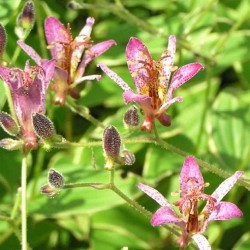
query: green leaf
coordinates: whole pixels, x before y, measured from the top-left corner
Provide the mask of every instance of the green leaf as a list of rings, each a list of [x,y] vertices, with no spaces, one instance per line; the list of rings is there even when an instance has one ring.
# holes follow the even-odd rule
[[[250,98],[250,92],[244,92],[246,93],[239,92],[235,89],[226,90],[228,91],[223,91],[218,97],[215,102],[213,107],[212,116],[208,126],[210,138],[209,147],[213,154],[219,161],[222,168],[234,170],[241,169],[243,170],[250,162],[249,156],[250,148],[250,129],[249,131],[250,121],[249,102],[243,101]]]

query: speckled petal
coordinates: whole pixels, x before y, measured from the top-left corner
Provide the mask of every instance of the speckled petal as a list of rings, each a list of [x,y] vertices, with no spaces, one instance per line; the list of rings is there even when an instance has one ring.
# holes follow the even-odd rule
[[[172,208],[168,206],[164,206],[160,208],[154,213],[154,214],[151,220],[152,227],[153,226],[157,226],[170,223],[181,224],[179,225],[184,226],[184,222],[180,219]]]
[[[153,61],[151,55],[150,55],[148,50],[144,44],[138,39],[134,37],[131,37],[127,45],[126,49],[126,53],[128,68],[130,72],[134,82],[137,89],[137,92],[140,93],[142,88],[149,82],[149,75],[148,70],[152,68],[153,66]]]
[[[195,241],[198,246],[200,250],[211,250],[211,247],[208,241],[205,236],[204,236],[200,234],[196,234],[192,236],[193,240]]]
[[[24,50],[26,54],[30,56],[31,59],[35,62],[36,62],[36,64],[40,65],[41,61],[41,57],[40,56],[33,48],[26,44],[21,40],[20,40],[16,42],[18,43],[17,44]]]
[[[131,89],[125,81],[119,77],[116,73],[111,70],[105,65],[101,63],[100,62],[97,66],[101,68],[104,73],[106,74],[114,81],[125,91],[131,90]]]
[[[172,69],[174,62],[176,47],[176,40],[175,36],[171,35],[169,38],[167,51],[164,51],[162,55],[161,54],[160,62],[162,65],[162,69],[160,73],[159,71],[159,84],[166,88],[167,86],[171,75]]]
[[[215,209],[211,214],[208,219],[208,221],[219,220],[226,220],[231,219],[236,217],[240,217],[243,215],[241,210],[234,204],[230,202],[219,202],[218,206],[217,204],[215,208]]]
[[[236,171],[235,174],[223,181],[212,194],[211,196],[217,200],[217,202],[220,202],[223,198],[231,189],[237,181],[241,176],[244,173],[241,171]]]
[[[178,88],[189,80],[193,77],[201,70],[204,68],[202,64],[198,63],[190,63],[179,68],[174,74],[171,81],[168,91],[168,99],[172,99],[173,92]]]
[[[182,198],[185,194],[186,193],[190,191],[190,186],[188,182],[189,178],[194,179],[194,177],[196,181],[196,185],[199,186],[204,184],[204,181],[198,165],[196,162],[194,157],[193,156],[189,156],[185,159],[180,175],[180,182],[181,196]]]
[[[95,58],[99,56],[108,50],[111,46],[116,45],[116,42],[113,40],[107,40],[94,45],[85,52],[81,61],[77,69],[76,73],[74,77],[74,82],[84,74],[86,66]]]
[[[155,189],[147,185],[140,183],[138,183],[137,186],[140,190],[147,194],[147,195],[153,199],[159,204],[162,206],[166,206],[171,207],[170,203],[169,203],[161,193]]]

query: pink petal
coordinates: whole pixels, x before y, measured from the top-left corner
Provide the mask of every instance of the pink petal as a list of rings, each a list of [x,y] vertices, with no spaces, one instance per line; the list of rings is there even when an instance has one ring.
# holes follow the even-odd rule
[[[218,206],[217,204],[215,210],[212,212],[208,219],[208,221],[219,220],[226,220],[237,217],[241,217],[243,215],[240,209],[234,204],[230,202],[219,202]]]
[[[126,82],[119,77],[116,73],[111,70],[105,65],[101,63],[100,62],[97,66],[101,68],[105,74],[106,74],[114,81],[125,91],[131,90],[131,89]]]
[[[205,236],[204,236],[200,234],[196,234],[192,236],[193,240],[195,241],[198,246],[200,250],[211,250],[211,247]]]
[[[69,30],[65,28],[65,27],[57,18],[53,17],[47,17],[44,24],[45,34],[47,42],[50,47],[50,50],[53,58],[58,60],[58,61],[62,60],[62,55],[64,51],[63,45],[65,44],[69,44],[71,41]]]
[[[195,185],[199,186],[204,184],[204,181],[198,165],[196,162],[194,157],[190,156],[187,156],[185,160],[181,171],[180,178],[180,182],[181,196],[182,198],[185,194],[185,193],[189,192],[191,187],[190,186],[188,182],[190,178],[195,180]]]
[[[17,44],[25,51],[25,53],[29,55],[34,62],[36,62],[37,65],[40,65],[41,61],[41,57],[39,55],[34,49],[23,42],[24,41],[19,40],[18,42],[17,40]]]
[[[8,83],[9,79],[10,69],[6,67],[2,66],[0,66],[0,76],[4,82],[5,82],[9,85],[9,81]],[[12,86],[10,86],[8,87],[12,88]]]
[[[204,68],[202,64],[198,63],[191,63],[186,65],[185,65],[178,69],[174,74],[172,78],[168,92],[168,98],[171,99],[174,91],[179,87],[196,75],[198,72]]]
[[[180,224],[181,227],[184,227],[184,222],[180,219],[172,208],[167,206],[162,206],[164,207],[159,208],[154,214],[151,220],[152,227],[153,226],[158,226],[164,224],[173,223]]]
[[[168,202],[162,194],[155,189],[147,185],[140,183],[138,183],[137,186],[139,189],[145,193],[150,197],[156,201],[156,202],[162,206],[166,206],[171,207],[170,203]]]
[[[55,71],[56,60],[53,59],[51,60],[42,59],[41,62],[41,66],[45,72],[45,90],[47,90],[47,88],[50,82],[51,81]]]
[[[213,193],[211,196],[217,200],[217,202],[220,202],[224,196],[228,193],[237,181],[243,173],[242,171],[236,171],[235,174],[223,181],[217,188]]]
[[[145,45],[138,39],[134,37],[131,37],[128,43],[126,48],[126,52],[128,67],[138,92],[139,93],[143,86],[148,83],[150,79],[149,78],[148,68],[154,67],[153,66],[153,61]]]
[[[175,36],[171,35],[169,38],[167,51],[164,51],[160,58],[162,66],[162,71],[158,73],[160,73],[159,79],[159,83],[160,85],[165,87],[166,88],[170,78],[172,69],[174,62],[176,47],[176,40]]]
[[[82,59],[77,69],[76,73],[74,77],[74,81],[75,81],[84,74],[86,66],[95,58],[99,56],[108,50],[111,46],[116,45],[116,42],[113,40],[107,40],[109,41],[104,41],[92,46],[87,53],[84,54]]]
[[[82,36],[86,38],[86,37],[90,37],[92,31],[93,25],[95,21],[96,20],[92,17],[88,17],[86,21],[86,23],[84,27],[82,29],[79,34],[75,39],[75,41],[79,42],[77,41],[78,37]]]

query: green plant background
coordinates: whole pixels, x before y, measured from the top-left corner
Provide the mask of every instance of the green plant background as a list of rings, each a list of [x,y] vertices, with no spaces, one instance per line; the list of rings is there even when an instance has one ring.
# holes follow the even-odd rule
[[[34,0],[37,21],[26,42],[33,47],[42,55],[49,58],[49,54],[41,33],[44,19],[51,15],[56,16],[65,24],[70,23],[73,36],[78,34],[88,16],[93,16],[96,20],[91,38],[96,42],[113,38],[117,44],[89,65],[86,74],[103,73],[96,66],[97,62],[102,62],[107,64],[134,88],[125,60],[125,47],[131,35],[140,38],[148,48],[154,59],[158,59],[166,48],[168,36],[173,33],[178,39],[175,65],[179,66],[196,61],[203,63],[206,69],[176,92],[185,100],[168,109],[173,118],[172,126],[167,128],[157,123],[158,135],[169,143],[218,167],[232,173],[239,169],[245,171],[244,177],[250,177],[250,21],[249,17],[250,5],[248,0],[202,1],[188,0],[184,1],[140,0],[109,1],[101,0],[77,1],[73,4],[79,9],[69,9],[68,1],[54,0],[41,1]],[[33,249],[80,250],[84,249],[103,250],[115,250],[127,246],[132,250],[147,249],[177,249],[176,238],[164,228],[151,226],[149,220],[126,204],[120,197],[108,190],[98,190],[87,188],[64,190],[54,199],[50,199],[40,194],[39,189],[46,181],[48,169],[52,167],[64,174],[65,182],[108,182],[108,173],[102,170],[105,162],[101,147],[73,147],[69,149],[53,149],[47,152],[42,149],[33,152],[29,159],[28,182],[28,241]],[[127,144],[126,148],[135,153],[136,161],[132,167],[120,167],[116,172],[116,185],[125,193],[153,212],[159,207],[155,202],[142,194],[136,187],[136,183],[143,182],[155,187],[164,194],[171,203],[179,198],[170,194],[179,190],[179,173],[183,163],[184,157],[152,144],[139,143]],[[122,90],[104,74],[100,82],[92,81],[81,85],[81,97],[76,104],[88,107],[92,115],[104,124],[116,126],[123,138],[128,138],[127,131],[123,126],[122,117],[127,108],[121,96]],[[244,250],[250,248],[250,199],[249,190],[236,185],[225,199],[235,202],[243,212],[243,218],[220,222],[214,222],[210,225],[206,234],[213,249],[224,249]],[[58,132],[70,141],[81,142],[93,141],[102,139],[103,128],[98,128],[68,108],[55,106],[52,101],[53,93],[48,92],[47,114],[53,121]],[[0,215],[9,216],[17,197],[17,190],[20,185],[21,157],[20,152],[11,152],[0,149]],[[0,0],[0,20],[9,35],[4,61],[10,61],[16,48],[17,37],[14,32],[15,20],[25,1],[15,0]],[[14,232],[15,228],[5,221],[0,220],[0,250],[13,250],[20,249],[20,243]],[[223,179],[202,168],[205,181],[211,184],[205,191],[210,194]],[[8,111],[4,85],[0,83],[0,110]],[[22,68],[28,57],[22,51],[15,65]],[[129,138],[146,137],[146,133],[138,131],[131,134]],[[7,137],[1,129],[0,139]],[[19,215],[16,222],[20,224]]]

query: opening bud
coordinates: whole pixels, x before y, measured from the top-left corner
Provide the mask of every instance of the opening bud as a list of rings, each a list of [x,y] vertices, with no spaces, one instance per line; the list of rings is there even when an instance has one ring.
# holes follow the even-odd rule
[[[0,125],[3,129],[4,131],[10,135],[14,136],[18,134],[20,131],[20,129],[18,125],[15,121],[8,113],[2,112],[0,110]]]
[[[35,18],[35,16],[34,5],[32,1],[28,1],[24,6],[21,12],[18,16],[16,22],[15,32],[19,39],[24,39],[28,35],[34,24]]]
[[[33,113],[32,118],[33,123],[33,127],[38,137],[44,140],[51,140],[56,134],[54,126],[51,120],[50,120],[45,116],[42,114],[37,113]]]
[[[124,164],[127,165],[133,165],[135,161],[135,155],[131,152],[127,150],[125,150],[121,153],[123,153]]]
[[[13,150],[17,150],[22,149],[23,145],[23,141],[19,140],[14,140],[10,138],[5,138],[7,139],[2,139],[0,142],[0,147],[4,148],[4,149],[12,151]]]
[[[140,122],[139,113],[138,115],[138,110],[133,106],[131,106],[126,112],[123,119],[126,126],[134,128],[138,126]]]

